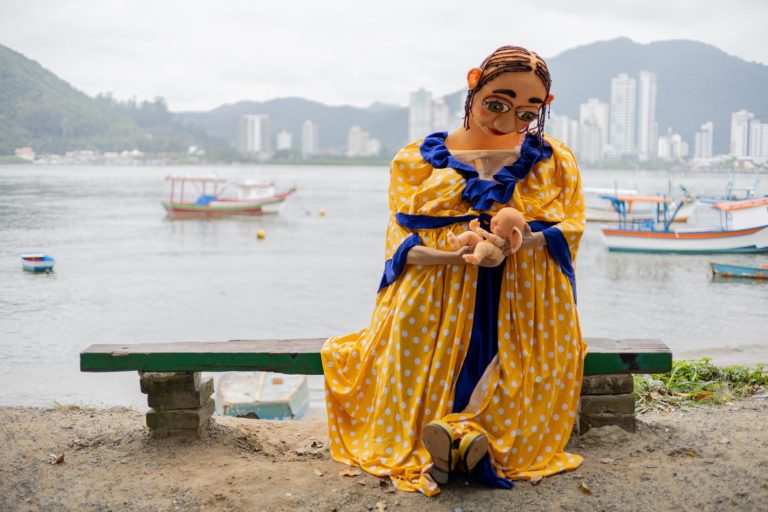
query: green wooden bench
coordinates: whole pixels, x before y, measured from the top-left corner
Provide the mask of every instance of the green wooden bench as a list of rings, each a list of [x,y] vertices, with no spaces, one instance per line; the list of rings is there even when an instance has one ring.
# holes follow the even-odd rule
[[[235,340],[224,342],[187,342],[131,344],[99,344],[90,346],[80,354],[80,369],[85,372],[140,371],[142,392],[147,393],[150,410],[147,415],[147,424],[154,435],[169,435],[200,432],[213,412],[212,381],[200,382],[200,372],[243,371],[268,371],[289,374],[322,375],[320,349],[326,338],[277,340]],[[660,340],[614,340],[602,338],[586,338],[589,349],[585,361],[580,420],[581,431],[594,426],[617,424],[630,431],[635,428],[631,373],[663,373],[671,370],[672,356],[670,349]]]

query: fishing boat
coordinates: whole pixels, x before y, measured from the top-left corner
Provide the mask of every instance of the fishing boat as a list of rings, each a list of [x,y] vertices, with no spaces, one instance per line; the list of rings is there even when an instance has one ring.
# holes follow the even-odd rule
[[[727,182],[724,193],[723,195],[704,195],[699,198],[701,202],[713,204],[725,201],[738,201],[752,199],[756,197],[756,191],[760,182],[760,177],[755,178],[754,182],[750,185],[736,185],[735,175],[731,174]]]
[[[300,419],[306,412],[309,406],[309,389],[306,375],[286,375],[267,372],[228,372],[221,375],[217,388],[217,401],[221,414],[231,416],[281,420],[288,419]]]
[[[55,259],[43,253],[27,253],[21,255],[22,264],[22,268],[27,271],[34,272],[52,272],[55,263]]]
[[[174,217],[193,216],[205,217],[227,215],[259,215],[276,211],[280,204],[297,189],[293,188],[280,192],[276,191],[273,183],[253,180],[233,184],[224,179],[213,176],[194,177],[188,176],[169,176],[165,179],[171,182],[169,200],[162,203],[169,215]],[[236,188],[235,192],[229,191]]]
[[[768,264],[763,265],[762,267],[742,266],[711,262],[711,265],[713,276],[718,277],[740,277],[747,278],[768,279]]]
[[[713,207],[720,211],[721,226],[714,228],[672,228],[672,222],[681,205],[671,208],[666,198],[660,197],[657,201],[657,214],[662,222],[652,220],[640,221],[629,221],[624,214],[617,226],[601,228],[604,241],[610,251],[697,253],[745,253],[768,252],[768,197],[741,201],[732,201],[717,203]],[[626,211],[626,206],[618,203],[617,210],[621,213]]]
[[[592,188],[584,188],[586,220],[596,222],[621,222],[622,216],[628,221],[633,221],[649,219],[655,219],[656,223],[663,221],[659,217],[660,209],[654,208],[659,198],[655,196],[639,196],[636,190],[626,189]],[[686,194],[682,201],[682,205],[674,217],[673,222],[680,223],[687,222],[695,210],[698,203],[697,196],[690,194]],[[670,204],[674,203],[674,199],[666,198]],[[617,211],[621,207],[624,211]]]

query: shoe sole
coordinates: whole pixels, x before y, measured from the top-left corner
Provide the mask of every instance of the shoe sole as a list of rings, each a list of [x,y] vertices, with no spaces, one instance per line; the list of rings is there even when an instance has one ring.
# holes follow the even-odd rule
[[[450,433],[442,426],[435,424],[427,424],[424,428],[422,434],[422,441],[425,447],[430,454],[433,465],[431,469],[432,478],[439,484],[444,484],[448,482],[451,464],[451,450],[453,441]]]
[[[484,435],[480,435],[473,439],[464,454],[463,460],[467,473],[471,474],[488,451],[488,438]]]

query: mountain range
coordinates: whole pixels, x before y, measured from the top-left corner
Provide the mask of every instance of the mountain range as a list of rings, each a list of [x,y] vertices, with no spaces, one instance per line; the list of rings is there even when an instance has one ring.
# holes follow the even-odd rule
[[[147,151],[176,151],[197,144],[217,155],[233,155],[239,116],[247,114],[266,114],[270,116],[273,134],[285,129],[292,133],[295,145],[299,144],[302,123],[309,118],[319,126],[321,149],[343,149],[350,125],[358,125],[380,140],[387,155],[407,143],[408,111],[406,106],[375,103],[366,108],[328,105],[302,98],[280,98],[263,101],[242,101],[221,106],[206,112],[168,112],[162,99],[136,105],[102,96],[92,99],[19,53],[0,45],[0,154],[12,153],[16,147],[29,145],[38,151],[60,152],[69,149],[117,150],[135,147]],[[552,113],[578,119],[579,104],[593,97],[609,103],[611,78],[622,72],[637,77],[642,69],[656,73],[658,86],[656,115],[660,135],[672,128],[692,144],[694,134],[705,121],[714,122],[715,153],[729,152],[730,114],[743,108],[753,112],[757,118],[768,119],[768,66],[729,55],[713,46],[695,41],[678,40],[639,44],[625,37],[576,47],[546,60],[553,78],[552,92],[556,95]],[[457,91],[444,97],[452,112],[462,105],[464,91]]]

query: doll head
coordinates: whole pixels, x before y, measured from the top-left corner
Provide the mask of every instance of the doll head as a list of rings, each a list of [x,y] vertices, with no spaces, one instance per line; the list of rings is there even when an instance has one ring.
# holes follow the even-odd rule
[[[543,59],[536,54],[520,47],[504,46],[495,51],[482,62],[480,67],[471,69],[467,76],[468,91],[465,106],[464,128],[468,130],[470,126],[470,117],[495,135],[503,135],[512,131],[526,132],[532,122],[536,121],[536,131],[541,138],[548,105],[555,97],[550,93],[551,79],[547,66]],[[493,86],[489,85],[492,81],[497,81]],[[475,103],[476,98],[480,104]]]
[[[516,252],[522,243],[522,232],[525,226],[526,222],[521,212],[514,208],[507,207],[502,209],[491,219],[490,226],[491,232],[503,238],[510,240],[512,247],[512,252]]]

